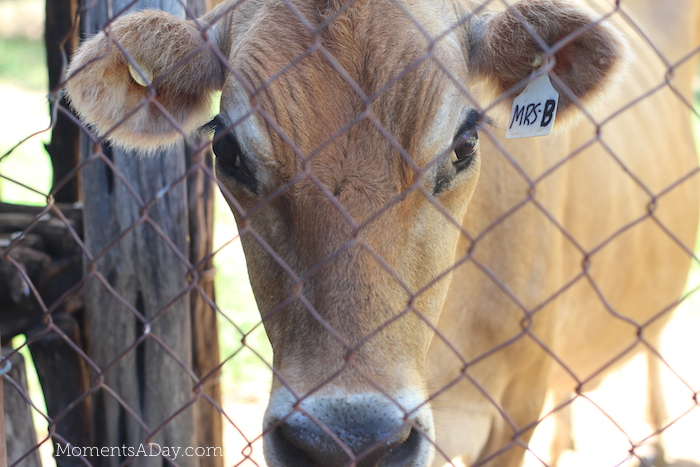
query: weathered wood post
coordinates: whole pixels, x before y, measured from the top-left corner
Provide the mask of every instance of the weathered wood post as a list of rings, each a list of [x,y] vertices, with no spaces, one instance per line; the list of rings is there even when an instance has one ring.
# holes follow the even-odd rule
[[[163,447],[222,447],[219,414],[207,408],[208,402],[193,403],[193,380],[189,369],[200,375],[212,368],[218,359],[218,346],[205,358],[198,357],[196,366],[192,354],[217,338],[213,311],[198,305],[194,309],[205,318],[193,314],[193,300],[186,261],[191,252],[200,257],[189,260],[196,262],[205,255],[206,241],[202,243],[203,234],[194,235],[187,230],[191,215],[212,221],[206,203],[196,211],[188,210],[188,192],[211,197],[211,189],[206,193],[188,186],[188,180],[182,179],[186,166],[184,146],[146,158],[106,146],[95,148],[86,140],[83,156],[91,160],[83,172],[83,195],[85,210],[85,242],[95,261],[86,261],[86,273],[90,276],[85,289],[91,357],[103,372],[92,375],[104,385],[93,396],[93,421],[96,447],[139,447],[151,442]],[[178,0],[149,0],[135,3],[129,0],[100,1],[83,16],[83,32],[91,35],[102,29],[110,18],[127,7],[162,9],[184,19],[186,10]],[[179,457],[175,461],[181,466],[222,465],[223,458]],[[162,466],[163,457],[140,457],[132,466]],[[91,460],[95,466],[118,465],[125,460],[117,457],[98,457]],[[218,387],[208,393],[217,400]],[[191,238],[197,238],[197,246],[187,243]],[[201,329],[201,323],[208,323],[208,329]]]
[[[198,263],[207,257],[200,269],[201,273],[200,287],[213,301],[215,298],[214,279],[213,275],[214,265],[211,255],[213,248],[213,210],[215,182],[202,171],[196,171],[188,180],[190,260],[193,264]],[[197,291],[193,291],[190,295],[192,323],[193,365],[196,374],[201,377],[209,375],[209,379],[204,382],[205,393],[221,406],[221,391],[219,382],[220,370],[213,371],[220,364],[217,317],[216,312]],[[223,419],[218,410],[207,401],[203,400],[195,406],[196,424],[198,428],[198,443],[202,446],[223,447]],[[214,155],[210,152],[196,154],[192,151],[186,151],[186,163],[187,167],[201,162],[211,169]],[[188,0],[188,6],[196,17],[204,16],[208,6],[204,0]],[[208,461],[212,467],[223,467],[223,458],[218,457]]]
[[[56,91],[65,71],[66,60],[71,56],[77,45],[78,39],[77,28],[73,28],[78,0],[46,0],[45,9],[45,40],[49,86],[49,91]],[[51,158],[53,171],[54,199],[58,202],[70,203],[80,200],[80,195],[78,175],[70,177],[70,173],[80,162],[79,128],[64,113],[56,112],[54,126],[51,132],[51,142],[45,146]],[[67,102],[64,96],[61,100],[62,105],[67,108]],[[58,183],[63,183],[59,188]],[[62,180],[67,176],[68,180]]]

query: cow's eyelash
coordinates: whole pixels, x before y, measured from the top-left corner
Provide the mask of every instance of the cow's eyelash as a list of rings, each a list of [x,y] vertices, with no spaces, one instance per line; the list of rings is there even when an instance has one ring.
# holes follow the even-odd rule
[[[486,126],[493,126],[493,120],[486,114],[473,109],[469,111],[465,120],[459,128],[455,136],[455,139],[461,135],[474,130],[478,130]]]
[[[217,114],[212,120],[201,126],[199,130],[202,134],[206,135],[211,138],[218,132],[225,129],[227,127],[223,123]]]

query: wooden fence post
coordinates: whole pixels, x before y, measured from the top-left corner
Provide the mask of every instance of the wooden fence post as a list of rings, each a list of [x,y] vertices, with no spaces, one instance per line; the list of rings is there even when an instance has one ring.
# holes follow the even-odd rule
[[[197,376],[211,375],[205,386],[207,395],[221,406],[221,390],[219,382],[220,370],[214,371],[220,363],[217,316],[215,312],[197,291],[193,291],[190,295],[192,326],[193,367]],[[193,176],[188,178],[188,193],[190,224],[189,236],[190,240],[190,261],[197,263],[213,252],[213,208],[215,183],[200,170]],[[221,414],[205,399],[196,405],[195,420],[198,430],[198,442],[200,446],[223,447],[223,420]],[[205,159],[201,161],[211,169],[213,162],[213,155],[211,151],[197,155],[190,151],[186,151],[186,166],[197,163],[200,157]],[[213,301],[215,297],[213,274],[204,274],[199,286]],[[205,0],[187,0],[188,6],[194,15],[199,17],[206,13],[208,4]],[[208,460],[210,467],[223,467],[223,457],[215,457]],[[214,267],[212,256],[203,265],[204,271],[213,271]]]
[[[193,308],[193,294],[183,293],[188,289],[187,268],[180,258],[189,257],[192,251],[204,252],[206,242],[195,248],[189,243],[195,236],[187,230],[191,215],[206,217],[206,205],[197,215],[188,208],[188,193],[190,180],[174,183],[185,173],[186,161],[183,146],[148,157],[122,151],[105,145],[101,151],[124,178],[125,182],[100,158],[84,167],[82,180],[84,205],[85,243],[90,252],[100,259],[94,264],[88,264],[86,273],[92,275],[85,287],[85,298],[88,320],[90,356],[100,368],[105,369],[103,386],[93,397],[93,422],[96,448],[137,447],[150,442],[173,447],[221,447],[220,414],[207,409],[207,402],[191,404],[193,383],[187,368],[200,375],[218,359],[218,349],[202,363],[192,356],[203,339],[192,336],[203,329],[197,324],[210,321],[213,312],[205,310],[205,320],[200,320],[197,314],[202,307]],[[93,34],[100,30],[110,18],[128,7],[161,9],[184,19],[185,11],[179,0],[147,0],[134,3],[130,0],[99,1],[83,17],[83,33]],[[222,458],[180,457],[176,461],[181,467],[222,466]],[[131,466],[162,466],[163,458],[155,456],[138,458]],[[96,466],[118,466],[125,460],[114,457],[98,457],[90,460]],[[143,214],[133,192],[143,200],[159,199]],[[215,321],[209,329],[206,341],[217,341]],[[87,159],[94,151],[87,141],[82,152]],[[208,392],[215,400],[219,397],[217,382]],[[162,427],[154,437],[149,439],[143,424],[150,430]],[[148,319],[148,326],[139,318],[139,314]]]
[[[49,82],[49,90],[53,91],[59,84],[65,71],[65,59],[70,57],[77,45],[78,39],[77,28],[74,34],[69,34],[73,27],[78,0],[46,0],[45,11],[45,41]],[[54,186],[63,180],[80,162],[80,147],[79,128],[64,114],[57,112],[54,126],[51,131],[51,142],[45,146],[52,160]],[[77,174],[54,192],[54,199],[58,202],[70,203],[77,202],[80,198],[80,186]],[[61,100],[61,105],[67,108],[67,101],[64,96]]]

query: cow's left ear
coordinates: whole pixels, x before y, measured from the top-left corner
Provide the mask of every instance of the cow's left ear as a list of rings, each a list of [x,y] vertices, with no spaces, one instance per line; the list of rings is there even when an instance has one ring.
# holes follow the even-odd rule
[[[556,78],[551,81],[560,93],[558,115],[568,112],[573,96],[585,103],[599,96],[617,75],[628,54],[626,40],[615,28],[592,12],[571,1],[565,0],[521,0],[503,11],[484,13],[476,17],[472,23],[470,33],[470,73],[485,80],[493,97],[509,92],[512,97],[506,101],[510,103],[539,64],[553,58],[553,67],[551,71],[564,85],[559,85]],[[535,35],[547,46],[542,48]]]
[[[211,94],[222,87],[224,79],[224,69],[202,32],[193,21],[184,21],[161,11],[147,10],[125,15],[117,19],[104,31],[84,42],[73,57],[66,76],[66,90],[71,104],[83,121],[91,125],[98,136],[103,136],[119,147],[147,152],[172,145],[210,119],[212,112]]]

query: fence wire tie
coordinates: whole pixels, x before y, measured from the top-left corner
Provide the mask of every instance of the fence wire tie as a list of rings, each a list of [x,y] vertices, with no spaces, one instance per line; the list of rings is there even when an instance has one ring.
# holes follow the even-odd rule
[[[0,370],[0,377],[1,377],[7,374],[11,371],[12,367],[12,362],[8,359],[4,357],[0,358],[0,363],[4,361],[4,365]]]

